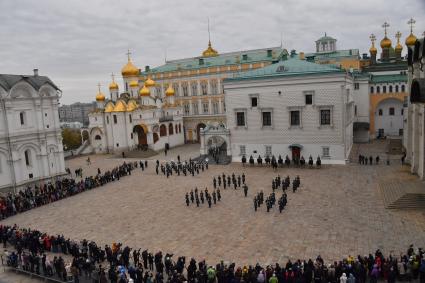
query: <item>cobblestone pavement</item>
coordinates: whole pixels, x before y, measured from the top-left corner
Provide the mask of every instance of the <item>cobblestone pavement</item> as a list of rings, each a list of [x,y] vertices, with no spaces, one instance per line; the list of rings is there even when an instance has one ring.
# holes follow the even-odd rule
[[[17,224],[22,227],[29,227],[50,233],[60,233],[75,239],[90,239],[102,244],[110,244],[116,240],[132,247],[139,247],[193,257],[214,263],[222,259],[240,264],[260,262],[264,264],[284,261],[288,258],[294,259],[314,257],[320,254],[326,260],[336,260],[348,255],[366,254],[379,248],[386,253],[392,252],[396,254],[405,251],[409,244],[425,246],[425,211],[397,211],[385,209],[377,186],[379,179],[409,180],[414,179],[401,164],[383,165],[367,165],[325,166],[321,169],[282,168],[275,172],[270,168],[244,167],[239,163],[226,166],[210,166],[209,170],[194,177],[174,176],[167,178],[155,174],[154,161],[146,171],[136,169],[132,175],[110,184],[7,219],[2,224]],[[210,209],[205,204],[199,208],[193,205],[185,207],[184,194],[195,187],[212,189],[212,176],[224,173],[246,174],[249,190],[248,197],[244,199],[242,190],[222,189],[222,201]],[[301,179],[301,187],[296,193],[288,192],[288,207],[280,214],[276,207],[268,214],[263,206],[255,214],[252,200],[255,193],[262,190],[268,195],[271,191],[271,180],[278,174],[293,178],[298,174]],[[108,169],[124,161],[103,155],[91,156],[92,165],[87,166],[85,157],[69,160],[66,165],[73,169],[82,166],[85,174],[94,174],[98,168]],[[175,159],[180,152],[183,160],[193,152],[197,156],[196,144],[172,150],[168,155],[167,159]],[[360,145],[359,152],[366,152],[371,148],[373,152],[379,152],[379,145]],[[162,152],[161,161],[165,158]]]

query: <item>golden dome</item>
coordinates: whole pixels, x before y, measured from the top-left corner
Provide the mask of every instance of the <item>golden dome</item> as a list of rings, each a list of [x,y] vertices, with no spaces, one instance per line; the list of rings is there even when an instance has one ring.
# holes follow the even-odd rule
[[[108,102],[104,109],[105,113],[109,113],[113,111],[114,107],[114,104],[112,102]]]
[[[127,111],[130,112],[135,110],[138,106],[138,105],[136,101],[132,99],[132,100],[129,101],[127,105]]]
[[[149,76],[146,81],[145,80],[144,85],[147,87],[151,87],[155,86],[155,82],[156,81],[152,80]]]
[[[113,112],[125,112],[127,108],[127,107],[124,101],[122,100],[118,100],[115,105],[115,108],[114,106]]]
[[[403,46],[399,43],[398,42],[395,48],[395,51],[401,52],[403,48]]]
[[[142,89],[139,91],[139,95],[142,96],[150,96],[150,91],[149,89],[145,84]]]
[[[380,44],[381,48],[390,48],[392,44],[391,40],[385,36],[381,41]]]
[[[131,61],[129,57],[126,65],[122,68],[121,72],[123,77],[136,76],[140,75],[139,74],[139,70]]]
[[[100,101],[98,102],[102,101],[105,101],[105,96],[102,92],[98,92],[96,96],[96,101]]]
[[[174,96],[175,92],[172,86],[170,85],[172,84],[170,84],[165,92],[166,96]]]
[[[369,50],[371,52],[369,53],[376,54],[377,53],[377,49],[374,45],[373,43]]]
[[[413,46],[415,43],[417,39],[415,35],[412,34],[414,33],[410,33],[410,35],[406,38],[405,43],[408,46]]]
[[[112,90],[118,90],[119,86],[118,85],[115,81],[112,81],[109,86],[109,89]]]
[[[140,86],[139,85],[138,81],[134,80],[129,83],[131,84],[129,84],[131,88],[136,87]]]
[[[202,56],[205,57],[211,57],[218,56],[218,52],[214,49],[212,48],[211,43],[209,40],[208,47],[204,52],[203,50]]]

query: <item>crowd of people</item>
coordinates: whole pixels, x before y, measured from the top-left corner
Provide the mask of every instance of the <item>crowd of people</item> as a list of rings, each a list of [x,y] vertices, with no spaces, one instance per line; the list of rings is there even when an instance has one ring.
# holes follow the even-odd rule
[[[307,164],[311,168],[313,168],[315,163],[317,168],[320,168],[322,161],[319,155],[314,163],[314,161],[312,156],[309,156],[308,163],[303,156],[299,157],[295,157],[291,160],[287,154],[284,160],[280,154],[277,159],[274,155],[268,155],[263,159],[260,154],[256,159],[251,155],[248,160],[244,154],[241,159],[243,166],[248,162],[252,166],[254,166],[256,161],[259,166],[263,166],[263,161],[265,165],[271,166],[275,170],[279,167],[283,167],[284,165],[288,167],[292,164],[297,167],[304,168]]]
[[[158,176],[160,172],[168,178],[173,175],[173,173],[179,176],[182,174],[185,176],[190,175],[194,176],[197,175],[201,172],[208,170],[208,162],[195,161],[191,159],[188,161],[180,162],[180,156],[178,156],[177,162],[172,161],[161,164],[159,160],[156,160],[156,173]]]
[[[154,253],[140,249],[133,249],[120,243],[114,243],[103,248],[92,241],[84,240],[79,242],[71,240],[61,235],[55,236],[29,229],[21,229],[16,226],[0,226],[0,237],[5,248],[12,244],[13,250],[5,251],[6,263],[11,266],[46,276],[54,276],[63,280],[68,280],[72,276],[74,282],[79,282],[83,278],[91,278],[93,282],[130,283],[181,283],[185,282],[194,283],[306,283],[316,282],[353,283],[377,282],[379,280],[385,280],[390,283],[401,280],[410,281],[419,279],[421,283],[425,282],[425,259],[423,250],[410,245],[405,254],[398,255],[390,254],[386,256],[378,249],[375,253],[363,256],[347,256],[338,261],[325,263],[319,254],[315,259],[300,259],[293,261],[289,260],[284,264],[277,263],[263,266],[259,263],[251,265],[238,266],[234,263],[226,263],[222,261],[216,264],[207,264],[205,260],[197,262],[193,257],[187,263],[185,257],[181,256],[174,260],[174,255],[168,253],[164,254],[160,251]]]
[[[124,163],[102,173],[99,168],[96,175],[83,178],[79,171],[75,179],[71,177],[62,178],[53,183],[51,182],[38,186],[28,187],[15,193],[10,192],[6,195],[0,197],[0,217],[3,219],[28,210],[51,203],[88,190],[116,181],[125,176],[130,175],[133,169],[139,167],[139,162],[134,162],[128,163],[124,162]],[[140,163],[147,167],[147,160],[144,164],[141,160]],[[81,181],[76,178],[81,176]]]
[[[213,180],[213,185],[214,189],[223,185],[223,189],[225,189],[228,187],[230,188],[233,183],[233,187],[235,190],[243,184],[245,184],[245,174],[239,175],[236,177],[235,173],[230,174],[232,175],[227,175],[227,177],[225,173],[222,173],[222,175],[217,176],[217,179],[214,175]]]
[[[359,154],[358,161],[359,164],[364,165],[373,165],[374,161],[375,163],[375,165],[379,165],[380,161],[380,156],[378,155],[374,158],[371,154],[369,157],[361,154]]]

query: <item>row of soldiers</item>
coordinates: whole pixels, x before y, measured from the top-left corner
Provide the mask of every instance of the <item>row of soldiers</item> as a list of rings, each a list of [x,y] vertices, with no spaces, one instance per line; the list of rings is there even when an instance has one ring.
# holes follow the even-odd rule
[[[241,187],[242,184],[245,184],[245,174],[239,175],[236,177],[235,173],[232,173],[232,175],[228,175],[226,176],[223,172],[221,176],[220,174],[217,178],[215,176],[213,179],[213,186],[214,188],[221,187],[222,183],[225,190],[227,186],[230,187],[232,183],[234,187],[234,189],[237,189],[237,187]]]
[[[208,170],[208,162],[196,162],[191,159],[190,158],[189,162],[186,161],[182,162],[178,161],[177,163],[173,161],[169,162],[167,162],[164,164],[160,164],[159,160],[156,161],[156,174],[159,175],[159,169],[167,178],[172,175],[173,175],[173,172],[179,176],[182,174],[185,176],[190,175],[195,176],[195,174],[199,175],[200,171],[204,172],[204,170]]]
[[[265,202],[267,210],[268,213],[276,203],[276,196],[274,191],[266,198]],[[264,202],[264,195],[263,191],[260,191],[254,198],[253,203],[254,201],[254,210],[257,211],[257,210]],[[279,198],[278,202],[279,208],[279,212],[282,213],[282,211],[285,207],[287,204],[287,196],[286,192],[283,192],[282,196]]]
[[[200,190],[198,194],[198,190],[196,187],[195,190],[191,190],[190,193],[186,193],[185,197],[186,205],[189,206],[192,202],[192,204],[196,203],[196,205],[198,208],[202,202],[203,205],[205,200],[208,204],[208,205],[210,209],[212,205],[212,201],[216,205],[217,201],[221,201],[221,193],[219,188],[212,190],[214,191],[210,194],[207,189],[206,187],[204,191]]]
[[[288,175],[286,178],[281,178],[279,174],[278,176],[273,179],[272,182],[272,188],[273,192],[281,187],[283,192],[287,190],[290,186],[291,183],[290,178]],[[292,183],[292,188],[294,193],[297,190],[300,185],[300,178],[298,174],[294,179]]]
[[[359,164],[366,165],[368,165],[368,162],[371,166],[373,164],[374,158],[371,156],[368,157],[363,155],[359,155]],[[379,155],[377,155],[375,159],[375,164],[378,165],[379,165],[380,159]]]

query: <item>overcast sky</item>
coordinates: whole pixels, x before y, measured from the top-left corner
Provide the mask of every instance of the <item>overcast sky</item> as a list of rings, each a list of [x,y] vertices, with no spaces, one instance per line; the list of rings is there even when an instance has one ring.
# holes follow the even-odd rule
[[[34,68],[39,68],[40,75],[47,75],[63,90],[62,105],[78,101],[87,102],[94,100],[98,82],[102,83],[102,91],[106,94],[112,71],[119,76],[117,80],[122,85],[120,70],[125,63],[127,49],[131,49],[133,62],[141,69],[146,65],[157,66],[164,63],[165,53],[169,60],[197,56],[206,48],[208,40],[207,21],[209,16],[213,47],[220,52],[225,52],[279,46],[283,34],[283,48],[306,52],[315,50],[314,41],[325,33],[336,38],[338,49],[359,48],[361,53],[367,52],[370,46],[369,35],[374,32],[379,41],[383,36],[382,24],[386,21],[390,23],[389,36],[395,42],[394,33],[401,30],[403,42],[409,31],[408,20],[412,17],[417,20],[413,31],[419,37],[425,30],[425,0],[289,0],[257,1],[249,0],[151,0],[116,1],[107,0],[0,0],[0,73],[17,74],[31,74]]]

